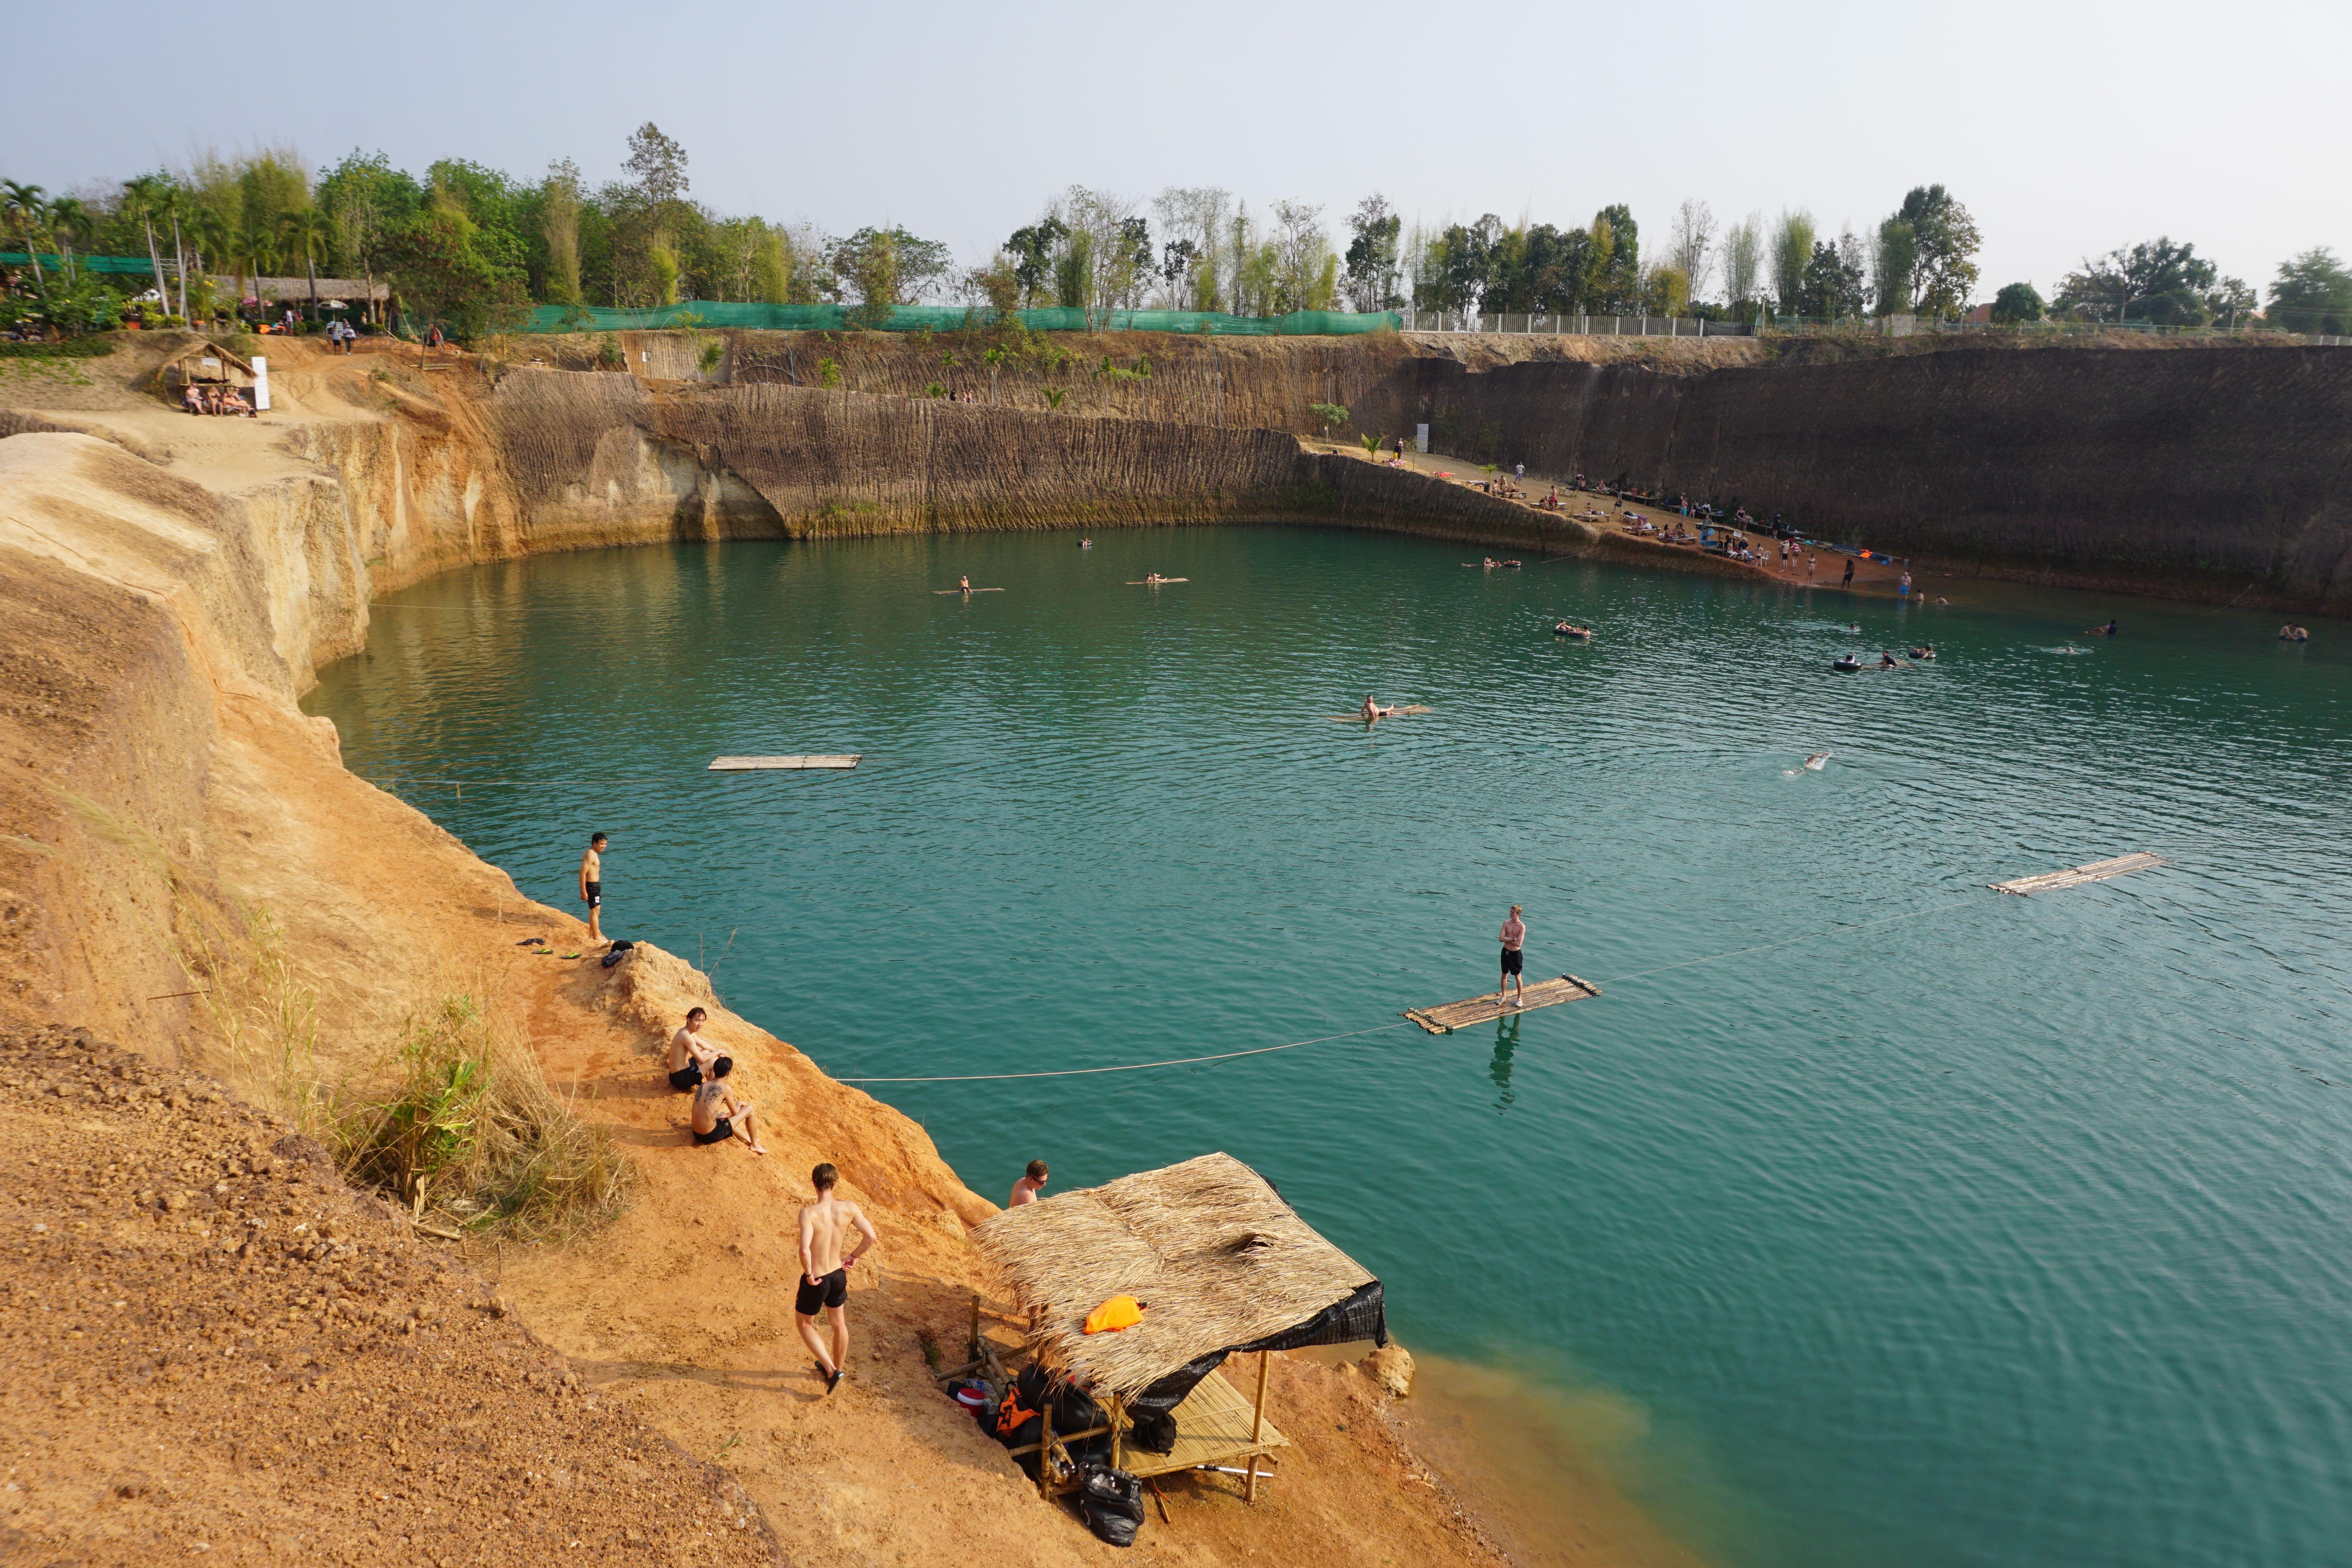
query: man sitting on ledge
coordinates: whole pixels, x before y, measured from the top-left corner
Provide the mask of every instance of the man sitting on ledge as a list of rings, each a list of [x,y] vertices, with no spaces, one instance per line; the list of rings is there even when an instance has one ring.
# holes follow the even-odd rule
[[[743,1141],[755,1155],[765,1155],[768,1152],[757,1134],[753,1105],[747,1100],[738,1100],[725,1082],[734,1066],[730,1057],[719,1056],[712,1065],[709,1079],[696,1089],[692,1110],[693,1142],[706,1147],[733,1139]]]

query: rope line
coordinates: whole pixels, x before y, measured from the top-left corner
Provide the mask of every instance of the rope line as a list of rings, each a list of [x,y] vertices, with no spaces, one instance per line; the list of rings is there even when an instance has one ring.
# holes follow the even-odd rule
[[[1405,1026],[1409,1020],[1402,1019],[1361,1029],[1267,1047],[1145,1063],[1010,1073],[908,1077],[844,1077],[835,1081],[851,1084],[895,1084],[968,1082],[1043,1079],[1129,1072],[1228,1060],[1348,1039]],[[1812,941],[1831,931],[1857,931],[1943,912],[1983,901],[1971,895],[1925,909],[1848,925],[1840,925],[1781,941],[1719,952],[1620,976],[1597,983],[1605,985],[1622,984],[1674,970]]]
[[[1283,1051],[1362,1036],[1404,1026],[1407,1020],[1402,1019],[1346,1033],[1267,1047],[1147,1063],[1014,1073],[885,1078],[837,1078],[836,1082],[855,1084],[874,1083],[927,1083],[986,1081],[1055,1078],[1143,1070],[1183,1065],[1192,1065]]]

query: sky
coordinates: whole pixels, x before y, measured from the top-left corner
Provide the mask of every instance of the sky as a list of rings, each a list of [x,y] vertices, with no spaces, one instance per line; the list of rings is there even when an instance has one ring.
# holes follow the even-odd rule
[[[1011,0],[986,6],[877,0],[859,5],[421,1],[332,14],[262,0],[164,24],[165,48],[118,28],[93,56],[89,20],[68,6],[28,6],[8,28],[16,59],[79,64],[14,72],[0,102],[0,175],[60,191],[185,162],[196,149],[292,145],[314,168],[363,147],[415,172],[440,156],[463,156],[530,178],[569,155],[593,183],[617,176],[630,131],[650,119],[688,149],[692,195],[719,212],[810,221],[833,233],[896,223],[976,261],[1073,183],[1145,199],[1168,185],[1220,185],[1260,207],[1280,198],[1319,204],[1343,247],[1345,215],[1371,192],[1431,225],[1499,216],[1580,226],[1608,203],[1629,204],[1652,254],[1684,199],[1705,200],[1720,220],[1795,206],[1866,235],[1914,184],[1944,183],[1975,216],[1983,237],[1979,299],[2020,279],[2049,292],[2084,257],[2166,234],[2262,289],[2287,257],[2321,244],[2352,258],[2352,140],[2326,70],[2352,55],[2352,5],[2252,0],[2225,7],[1990,0],[1960,10],[1809,0],[1770,7],[1697,0],[1667,9],[1484,0],[1436,5],[1202,1],[1162,10]]]

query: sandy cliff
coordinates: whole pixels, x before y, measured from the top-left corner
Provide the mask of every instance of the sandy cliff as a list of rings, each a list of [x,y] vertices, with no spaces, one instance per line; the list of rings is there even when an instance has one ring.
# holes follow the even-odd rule
[[[364,1070],[441,997],[474,996],[629,1151],[644,1179],[635,1207],[582,1246],[478,1258],[450,1300],[497,1290],[593,1390],[740,1481],[789,1562],[860,1563],[963,1558],[1060,1564],[1107,1556],[1064,1511],[1046,1506],[924,1377],[921,1340],[960,1342],[973,1292],[994,1293],[963,1232],[986,1211],[905,1116],[824,1076],[789,1045],[712,1003],[703,975],[649,947],[613,969],[531,954],[515,942],[538,933],[573,952],[579,922],[521,899],[510,880],[413,809],[343,771],[331,726],[295,706],[317,663],[356,645],[371,596],[443,566],[539,549],[677,536],[679,494],[710,496],[711,475],[743,465],[716,516],[785,514],[758,489],[763,447],[725,410],[644,402],[616,377],[623,415],[582,424],[595,494],[535,489],[564,463],[500,435],[497,394],[429,384],[408,370],[303,355],[298,344],[276,367],[277,411],[261,423],[187,419],[142,397],[136,362],[55,391],[0,446],[0,1028],[69,1021],[151,1057],[266,1085],[288,1039],[310,1037],[327,1071]],[[1381,1396],[1366,1379],[1299,1363],[1277,1369],[1279,1407],[1297,1440],[1270,1496],[1246,1510],[1219,1478],[1180,1482],[1146,1540],[1171,1561],[1492,1562],[1391,1430]],[[826,1399],[790,1332],[791,1214],[814,1162],[833,1160],[886,1237],[877,1266],[859,1282],[854,1380]],[[690,1147],[679,1104],[653,1076],[667,1028],[701,1000],[765,1121],[772,1158]],[[120,1398],[91,1416],[12,1408],[10,1431],[38,1444],[67,1494],[104,1442],[173,1451],[189,1442],[166,1402]],[[1066,484],[1075,491],[1129,463],[1192,462],[1204,516],[1260,492],[1258,475],[1283,473],[1279,440],[1239,432],[1224,446],[1142,431]],[[376,1503],[416,1557],[504,1561],[453,1524],[478,1482],[448,1450]],[[116,1562],[184,1545],[189,1514],[140,1513],[100,1551],[99,1501],[58,1502],[45,1489],[40,1538]],[[208,1514],[225,1561],[265,1561],[274,1532],[248,1501]],[[247,1394],[273,1432],[298,1419],[302,1383],[260,1379]],[[903,461],[913,426],[883,410],[859,474]],[[1597,1535],[1660,1562],[1676,1554],[1632,1516]],[[267,1293],[264,1275],[230,1269],[205,1289]],[[1048,517],[1014,494],[987,525]],[[42,1366],[70,1353],[62,1340],[21,1347]],[[646,1532],[623,1512],[606,1519],[606,1538]],[[89,1153],[92,1191],[123,1184]],[[475,1415],[495,1422],[503,1394],[488,1391]],[[668,1472],[696,1507],[691,1467]],[[121,1232],[119,1263],[150,1244]]]

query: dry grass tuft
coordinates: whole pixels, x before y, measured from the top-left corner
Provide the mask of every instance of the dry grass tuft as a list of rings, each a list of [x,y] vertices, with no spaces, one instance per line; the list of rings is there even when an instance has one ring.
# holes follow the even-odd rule
[[[326,1135],[348,1177],[396,1198],[413,1212],[438,1215],[461,1230],[523,1241],[563,1239],[608,1220],[625,1205],[634,1185],[635,1170],[604,1131],[579,1120],[572,1101],[549,1086],[528,1049],[499,1036],[470,997],[446,998],[434,1015],[413,1020],[395,1055],[397,1071],[390,1082],[367,1092],[348,1089],[335,1098]]]

